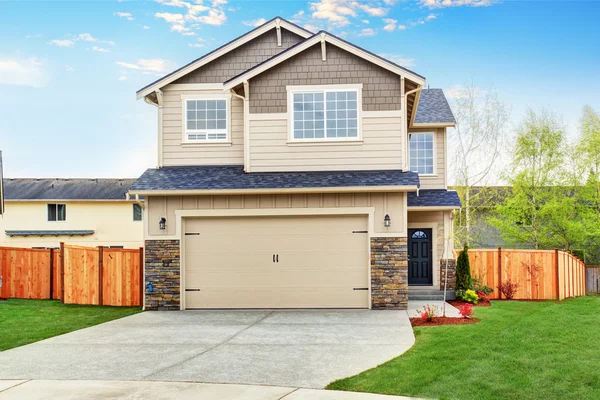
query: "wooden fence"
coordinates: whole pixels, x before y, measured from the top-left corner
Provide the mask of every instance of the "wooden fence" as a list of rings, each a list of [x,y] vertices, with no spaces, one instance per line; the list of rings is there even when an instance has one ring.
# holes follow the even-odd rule
[[[589,294],[596,294],[600,293],[600,266],[588,266],[586,269],[586,292]]]
[[[496,249],[469,249],[469,258],[472,276],[480,280],[481,284],[493,287],[492,299],[503,298],[498,288],[499,284],[509,279],[519,285],[515,299],[530,300],[544,300],[557,299],[561,300],[566,298],[586,295],[586,276],[584,263],[573,255],[564,251],[556,250],[535,250],[505,249],[500,248]]]
[[[60,299],[66,304],[78,304],[124,306],[142,306],[143,286],[143,249],[122,249],[99,247],[86,247],[61,244],[60,249],[39,249],[0,247],[0,276],[2,276],[2,285],[0,289],[0,298],[55,299]]]

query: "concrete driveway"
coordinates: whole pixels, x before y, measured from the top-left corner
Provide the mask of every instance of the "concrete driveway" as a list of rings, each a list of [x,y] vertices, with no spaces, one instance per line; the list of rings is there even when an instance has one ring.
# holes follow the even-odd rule
[[[382,363],[403,353],[414,344],[414,337],[406,311],[328,310],[324,311],[218,311],[146,312],[0,353],[0,379],[142,380],[253,384],[311,388],[321,388],[334,380],[353,375]]]

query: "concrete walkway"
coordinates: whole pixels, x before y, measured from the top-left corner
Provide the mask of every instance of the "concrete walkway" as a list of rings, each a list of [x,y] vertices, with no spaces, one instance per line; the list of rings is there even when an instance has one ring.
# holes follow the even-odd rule
[[[438,316],[442,316],[444,301],[434,301],[420,300],[418,301],[408,301],[408,312],[409,318],[419,317],[418,310],[423,310],[424,305],[429,305],[437,307]],[[461,317],[458,309],[446,302],[446,316],[449,317],[457,318]]]
[[[146,312],[77,331],[6,351],[0,353],[0,379],[15,379],[157,381],[176,381],[268,385],[298,388],[322,388],[334,380],[354,375],[402,354],[414,344],[414,336],[406,311],[332,310],[296,311],[216,311]]]
[[[17,399],[40,400],[53,399],[70,400],[89,399],[171,399],[186,400],[191,399],[248,400],[367,400],[408,400],[408,397],[380,395],[364,393],[343,392],[308,389],[301,389],[286,387],[240,385],[232,384],[216,384],[169,382],[100,381],[67,381],[33,380],[28,381],[18,380],[0,380],[0,400]]]

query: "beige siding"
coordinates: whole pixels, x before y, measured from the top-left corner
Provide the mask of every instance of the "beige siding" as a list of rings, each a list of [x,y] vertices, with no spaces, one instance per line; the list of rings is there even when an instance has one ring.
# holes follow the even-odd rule
[[[281,209],[290,208],[326,208],[349,207],[374,207],[375,233],[398,232],[404,225],[406,214],[404,206],[404,199],[405,193],[352,193],[350,194],[305,194],[283,195],[255,195],[233,196],[171,196],[167,197],[153,196],[146,199],[148,210],[148,227],[150,236],[171,235],[177,234],[175,210],[242,209],[275,208]],[[158,223],[163,216],[167,219],[167,227],[166,231],[160,231]],[[389,228],[385,228],[383,220],[386,214],[390,215],[393,225]]]
[[[322,62],[321,45],[318,44],[266,71],[250,80],[250,113],[283,113],[287,112],[286,91],[286,85],[307,85],[350,84],[363,83],[363,109],[368,111],[399,110],[401,105],[400,77],[393,73],[352,54],[333,45],[327,44],[327,60]]]
[[[289,143],[288,119],[256,120],[250,120],[250,163],[252,172],[298,171],[355,170],[401,169],[402,147],[400,132],[401,117],[362,117],[362,142],[350,142],[338,144],[325,142],[311,143]]]
[[[447,177],[446,148],[446,132],[445,128],[439,128],[437,129],[410,129],[409,133],[412,132],[435,132],[434,147],[435,145],[434,176],[420,176],[421,189],[444,189],[448,187],[446,181]]]
[[[163,125],[163,166],[192,165],[217,165],[234,164],[243,165],[244,161],[243,152],[243,131],[244,127],[243,100],[231,96],[230,105],[230,124],[231,144],[183,144],[184,130],[183,101],[181,96],[205,95],[211,91],[195,91],[169,90],[164,92]],[[222,95],[222,91],[216,91],[211,93]]]
[[[277,43],[276,29],[273,29],[254,39],[198,69],[180,78],[173,83],[179,84],[202,83],[221,83],[247,70],[297,43],[303,39],[299,36],[282,28],[282,46],[278,48]]]

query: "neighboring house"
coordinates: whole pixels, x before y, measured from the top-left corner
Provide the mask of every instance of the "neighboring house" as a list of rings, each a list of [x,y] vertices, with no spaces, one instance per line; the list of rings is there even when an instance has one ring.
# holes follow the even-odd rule
[[[134,180],[130,179],[4,179],[5,214],[0,216],[0,246],[25,247],[58,247],[62,243],[90,246],[109,246],[129,248],[143,247],[143,203],[133,198],[128,198],[127,192]]]
[[[158,107],[158,168],[147,170],[130,189],[131,194],[145,196],[145,309],[244,308],[407,308],[408,285],[440,289],[440,261],[452,254],[443,243],[451,229],[451,211],[461,206],[456,193],[447,190],[446,128],[456,123],[441,89],[425,90],[426,78],[326,32],[314,34],[278,17],[139,90],[136,97]]]

